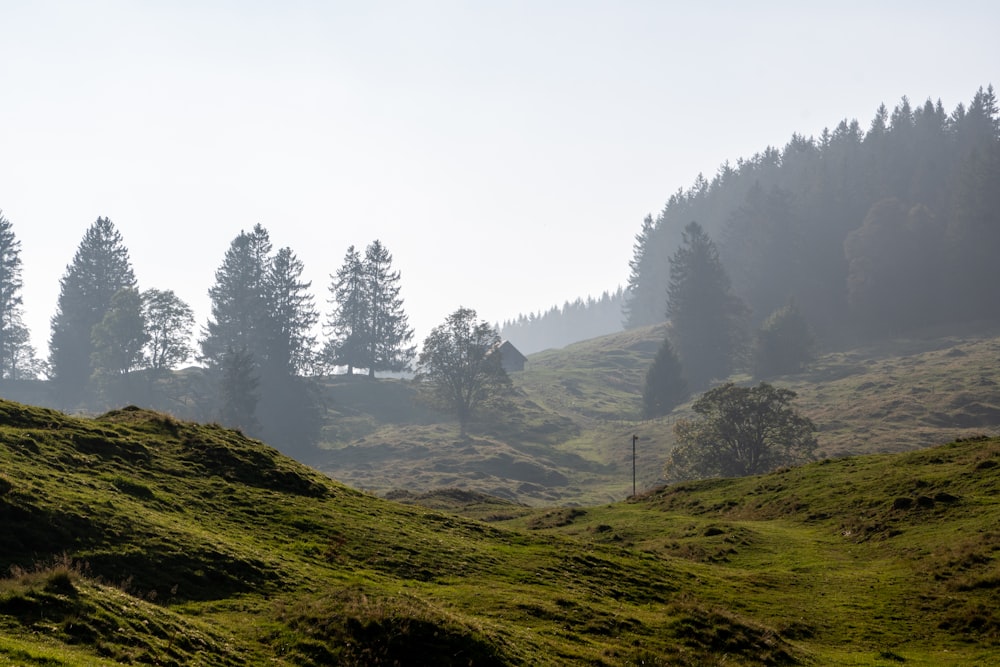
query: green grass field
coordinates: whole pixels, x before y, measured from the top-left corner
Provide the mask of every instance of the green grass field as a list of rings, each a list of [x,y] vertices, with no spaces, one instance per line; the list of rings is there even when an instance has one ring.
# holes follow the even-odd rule
[[[130,408],[89,420],[0,401],[0,528],[4,537],[0,591],[0,665],[160,664],[165,665],[384,665],[397,664],[488,665],[986,665],[1000,659],[997,594],[1000,583],[1000,439],[972,439],[913,452],[828,460],[755,478],[707,481],[656,489],[625,502],[539,508],[459,490],[400,494],[400,503],[352,490],[232,430],[179,422],[163,415]]]

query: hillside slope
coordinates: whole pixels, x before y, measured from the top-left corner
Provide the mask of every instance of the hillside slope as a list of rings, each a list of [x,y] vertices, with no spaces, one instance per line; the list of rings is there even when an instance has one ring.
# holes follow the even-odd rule
[[[138,409],[120,410],[90,421],[0,401],[0,532],[5,538],[0,567],[12,575],[0,582],[0,664],[327,665],[432,664],[521,665],[906,664],[941,665],[985,664],[998,657],[1000,440],[972,440],[910,454],[824,462],[759,478],[714,481],[662,489],[625,504],[532,511],[496,503],[491,523],[380,499],[351,490],[234,431],[185,423]]]
[[[534,505],[608,502],[625,498],[632,493],[632,435],[638,435],[637,472],[639,489],[656,485],[673,442],[672,426],[676,418],[688,414],[686,405],[661,420],[642,420],[638,417],[645,374],[666,332],[664,324],[611,335],[532,355],[524,371],[512,375],[518,393],[506,408],[485,416],[466,439],[459,438],[457,428],[447,415],[414,411],[415,393],[409,383],[390,381],[342,383],[332,403],[344,407],[332,415],[328,441],[316,464],[322,470],[352,486],[383,494],[399,488],[418,493],[448,487],[487,493]],[[997,434],[1000,427],[1000,375],[995,362],[1000,349],[997,332],[901,339],[822,355],[806,373],[768,379],[798,392],[797,406],[819,426],[820,456],[903,451],[982,433]],[[733,380],[746,383],[750,378],[740,375]]]

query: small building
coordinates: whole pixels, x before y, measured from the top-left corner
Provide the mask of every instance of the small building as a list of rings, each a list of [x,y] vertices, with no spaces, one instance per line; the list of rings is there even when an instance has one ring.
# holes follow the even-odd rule
[[[523,370],[527,359],[513,344],[506,340],[502,340],[495,350],[501,355],[501,366],[507,373]]]

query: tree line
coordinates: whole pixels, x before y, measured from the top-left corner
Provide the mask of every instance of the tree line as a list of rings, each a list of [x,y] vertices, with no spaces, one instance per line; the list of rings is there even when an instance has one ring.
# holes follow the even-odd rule
[[[690,395],[745,369],[760,379],[801,369],[822,345],[833,346],[953,323],[996,319],[1000,314],[995,288],[1000,278],[1000,264],[994,260],[1000,246],[1000,115],[992,85],[948,114],[939,100],[913,108],[906,97],[890,112],[880,105],[867,131],[847,119],[817,139],[794,135],[783,150],[769,148],[750,159],[724,165],[711,182],[699,175],[692,187],[672,195],[658,217],[646,216],[634,247],[624,308],[628,328],[669,321],[669,333],[647,375],[643,405],[646,416],[664,414]]]
[[[195,322],[192,309],[171,290],[139,289],[124,240],[109,218],[99,217],[86,231],[61,280],[57,309],[51,320],[48,360],[38,361],[23,323],[20,247],[11,223],[0,214],[0,372],[6,382],[46,375],[49,403],[64,409],[99,410],[128,403],[155,404],[154,391],[202,407],[196,417],[240,428],[300,456],[320,440],[324,403],[316,378],[343,366],[349,375],[362,368],[370,378],[378,372],[417,372],[416,380],[430,404],[455,412],[463,432],[477,408],[510,385],[497,350],[500,341],[497,327],[476,320],[475,310],[461,307],[427,338],[419,361],[402,299],[400,271],[394,269],[392,253],[376,239],[362,253],[352,245],[328,284],[330,310],[323,319],[310,291],[311,283],[302,279],[304,266],[290,247],[274,248],[267,230],[259,224],[238,234],[226,250],[209,292],[211,312],[192,346]],[[194,376],[181,381],[176,368],[193,359],[201,363]],[[326,333],[325,341],[316,340],[318,327]]]
[[[332,310],[325,324],[331,335],[320,347],[315,332],[321,316],[309,291],[311,284],[302,279],[303,264],[289,247],[275,250],[263,225],[239,233],[227,249],[210,288],[211,312],[193,348],[194,318],[192,309],[170,289],[139,289],[124,240],[110,219],[101,217],[88,227],[62,278],[56,311],[51,320],[48,359],[39,361],[23,321],[20,245],[11,222],[0,214],[0,373],[7,382],[47,375],[50,403],[64,409],[98,409],[128,402],[140,402],[153,383],[169,382],[173,370],[193,359],[201,363],[213,381],[199,392],[196,385],[187,386],[188,398],[214,404],[216,414],[204,415],[267,437],[300,445],[317,434],[316,393],[302,378],[341,365],[375,371],[408,369],[415,350],[408,343],[412,336],[399,294],[400,273],[392,270],[392,256],[379,241],[372,242],[361,260],[351,248],[348,261],[330,280]],[[350,298],[343,301],[346,284],[355,286]]]
[[[700,174],[691,187],[673,194],[657,217],[647,216],[636,238],[627,288],[626,323],[631,328],[666,320],[671,256],[680,245],[687,226],[694,220],[717,245],[720,260],[732,282],[734,293],[747,305],[750,324],[758,324],[793,299],[823,342],[836,343],[875,335],[896,334],[922,326],[995,317],[998,313],[994,289],[1000,270],[994,257],[1000,245],[1000,118],[993,86],[977,91],[968,106],[960,103],[949,115],[940,100],[913,107],[905,96],[891,111],[880,105],[867,130],[846,119],[816,138],[794,135],[783,149],[769,147],[750,158],[724,164],[711,181]]]
[[[617,332],[623,329],[623,306],[626,298],[622,287],[612,292],[605,291],[599,298],[590,297],[586,299],[578,298],[572,302],[566,301],[562,307],[554,306],[543,312],[518,315],[515,319],[504,321],[500,327],[500,334],[526,355],[552,348],[560,348],[572,343]]]

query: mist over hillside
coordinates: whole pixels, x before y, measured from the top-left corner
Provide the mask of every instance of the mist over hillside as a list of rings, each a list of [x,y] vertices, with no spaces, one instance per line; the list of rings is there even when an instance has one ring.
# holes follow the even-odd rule
[[[530,354],[551,348],[560,348],[572,343],[621,331],[624,325],[623,305],[627,299],[623,289],[619,287],[614,293],[604,292],[599,298],[589,297],[565,302],[562,307],[555,306],[544,312],[533,313],[505,321],[500,327],[500,337],[511,341],[523,354]]]
[[[791,300],[798,304],[822,341],[831,344],[902,333],[918,327],[995,318],[1000,312],[996,292],[1000,271],[994,258],[1000,246],[1000,116],[993,86],[977,90],[968,104],[958,103],[949,114],[939,99],[915,103],[904,96],[891,110],[882,104],[866,128],[856,119],[845,119],[813,138],[794,134],[784,147],[768,147],[750,157],[723,164],[711,179],[700,174],[691,187],[673,193],[660,213],[648,216],[637,236],[628,287],[628,327],[664,321],[672,258],[687,225],[695,220],[714,241],[737,296],[747,305],[754,326]]]

